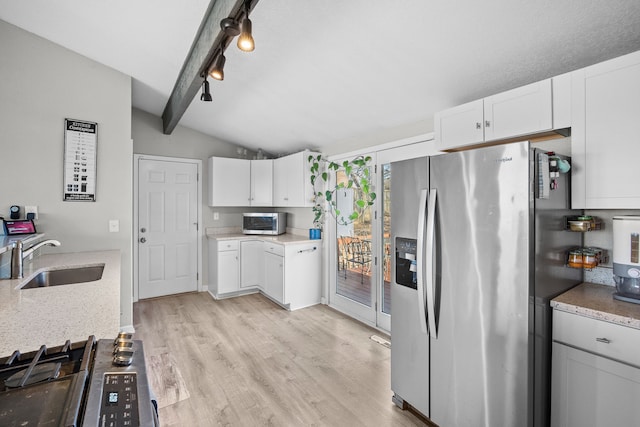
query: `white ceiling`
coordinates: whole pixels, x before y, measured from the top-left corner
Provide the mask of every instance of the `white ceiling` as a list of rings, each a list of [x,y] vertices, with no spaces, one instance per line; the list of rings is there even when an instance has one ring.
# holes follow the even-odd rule
[[[199,92],[179,124],[237,144],[274,153],[292,152],[305,147],[329,147],[355,138],[430,120],[435,111],[640,49],[640,0],[581,1],[577,0],[473,0],[451,1],[423,0],[260,0],[251,15],[256,49],[251,53],[240,52],[233,43],[227,51],[224,82],[211,81],[213,103],[200,102]],[[133,77],[133,106],[160,117],[210,1],[206,0],[177,1],[173,0],[0,0],[0,18]]]

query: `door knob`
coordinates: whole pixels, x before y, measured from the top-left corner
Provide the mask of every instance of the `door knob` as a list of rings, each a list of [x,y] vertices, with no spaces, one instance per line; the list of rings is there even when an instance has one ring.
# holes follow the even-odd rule
[[[142,243],[145,243],[146,242],[146,238],[142,237],[142,239],[141,237],[139,241]]]
[[[142,227],[144,228],[142,228],[139,230],[143,233],[146,232],[146,228]]]

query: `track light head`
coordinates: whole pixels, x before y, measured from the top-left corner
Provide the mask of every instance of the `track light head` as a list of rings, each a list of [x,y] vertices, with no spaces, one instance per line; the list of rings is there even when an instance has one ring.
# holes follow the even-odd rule
[[[234,37],[240,34],[240,27],[239,25],[234,19],[230,18],[225,18],[221,20],[220,24],[221,28],[225,34],[229,36]]]
[[[213,78],[220,81],[224,80],[224,67],[226,60],[223,52],[221,51],[216,60],[213,67],[209,72],[209,75]]]
[[[239,49],[246,52],[250,52],[255,49],[255,45],[254,40],[252,36],[252,23],[247,14],[242,22],[242,30],[240,35],[238,39],[237,45]]]
[[[210,102],[212,101],[212,98],[209,87],[209,83],[206,78],[206,75],[205,78],[203,82],[202,87],[201,101]]]

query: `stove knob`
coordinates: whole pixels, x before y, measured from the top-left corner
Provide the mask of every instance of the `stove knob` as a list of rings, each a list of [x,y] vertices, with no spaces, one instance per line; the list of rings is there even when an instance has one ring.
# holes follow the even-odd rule
[[[126,349],[122,349],[117,351],[113,359],[113,363],[114,365],[123,366],[127,366],[131,364],[133,359],[134,352],[131,350]]]
[[[129,340],[121,339],[122,340],[118,340],[117,344],[114,347],[113,354],[116,354],[118,351],[123,350],[128,350],[133,351],[134,344],[134,340]]]
[[[132,340],[133,336],[133,334],[124,332],[120,332],[116,338],[114,340],[114,345],[117,345],[119,340],[123,340],[121,339],[128,340]]]

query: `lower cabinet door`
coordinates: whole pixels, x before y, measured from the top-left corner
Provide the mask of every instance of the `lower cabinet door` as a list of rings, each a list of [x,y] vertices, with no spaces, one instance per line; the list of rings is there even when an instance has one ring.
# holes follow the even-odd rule
[[[268,252],[263,253],[265,257],[264,261],[265,265],[265,293],[280,303],[285,303],[284,298],[284,257]]]
[[[555,427],[640,426],[640,369],[623,363],[558,343],[554,341],[552,361],[552,385],[551,426]]]
[[[253,240],[249,241],[240,241],[240,288],[262,287],[262,285],[264,274],[264,265],[263,242],[259,240]]]
[[[235,292],[239,290],[239,269],[238,250],[233,251],[223,251],[218,253],[217,290],[217,294],[223,294],[231,292]]]

